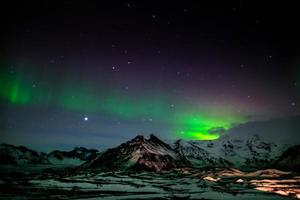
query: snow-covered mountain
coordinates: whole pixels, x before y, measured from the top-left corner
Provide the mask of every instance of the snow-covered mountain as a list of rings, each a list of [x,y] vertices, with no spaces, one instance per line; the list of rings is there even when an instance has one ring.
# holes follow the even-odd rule
[[[70,151],[62,151],[56,150],[49,153],[47,157],[50,163],[55,164],[66,164],[79,165],[85,162],[86,161],[93,159],[97,156],[98,150],[93,149],[89,149],[82,147],[77,147]]]
[[[222,166],[234,166],[235,168],[250,169],[248,170],[256,169],[260,169],[268,167],[276,161],[287,148],[287,145],[276,144],[272,142],[262,141],[258,135],[254,134],[248,136],[250,137],[238,138],[227,135],[222,137],[218,140],[210,141],[195,141],[187,142],[188,146],[194,146],[194,147],[202,150],[197,152],[204,152],[206,153],[201,157],[213,161],[210,163],[220,166],[220,164],[226,164]],[[205,166],[207,163],[200,163],[198,164]]]
[[[249,170],[265,169],[274,166],[274,163],[279,159],[282,154],[289,146],[261,140],[259,136],[255,134],[248,137],[240,138],[232,137],[228,135],[222,137],[218,140],[210,141],[190,141],[178,140],[170,145],[162,141],[152,134],[148,140],[142,136],[138,136],[131,140],[113,149],[109,149],[95,159],[87,162],[80,167],[84,168],[113,170],[133,168],[144,169],[157,171],[166,170],[179,167],[208,168],[214,167],[221,168],[233,167],[238,169]]]
[[[0,147],[0,156],[1,164],[48,164],[49,162],[47,159],[47,155],[44,153],[37,152],[33,150],[27,148],[23,146],[17,146],[6,144],[1,144]]]
[[[148,139],[143,136],[138,136],[122,144],[115,148],[109,149],[100,154],[97,150],[91,149],[87,149],[83,147],[77,148],[71,151],[54,151],[48,154],[37,152],[22,146],[16,146],[4,144],[0,145],[0,156],[1,164],[65,164],[80,165],[80,169],[107,170],[138,169],[159,171],[182,167],[203,168],[226,168],[230,167],[244,170],[250,170],[265,169],[271,167],[282,169],[295,170],[299,170],[299,146],[293,146],[296,144],[287,144],[281,141],[270,140],[262,135],[261,130],[268,131],[270,121],[267,122],[251,123],[265,128],[258,130],[250,129],[248,124],[234,128],[221,137],[217,140],[209,141],[189,141],[179,140],[167,143],[162,141],[152,134]],[[283,125],[290,124],[284,121]],[[250,130],[255,133],[248,132]]]
[[[98,151],[94,149],[87,149],[83,147],[78,148],[78,147],[71,151],[61,151],[57,150],[52,152],[48,154],[42,152],[38,152],[23,146],[17,146],[6,144],[0,144],[0,156],[1,164],[15,164],[19,165],[26,164],[58,164],[79,165],[83,163],[88,160],[94,159],[97,155]]]
[[[253,170],[267,168],[274,164],[279,158],[289,147],[300,144],[300,139],[299,135],[300,129],[300,116],[293,116],[291,117],[249,122],[235,126],[224,133],[218,140],[208,141],[184,141],[180,140],[176,142],[171,146],[187,158],[191,162],[194,167],[219,166],[227,166],[231,166],[245,170]]]
[[[213,153],[206,150],[200,145],[202,143],[195,141],[189,141],[177,140],[172,146],[176,153],[187,159],[190,163],[192,167],[198,168],[205,167],[227,167],[232,166],[232,163]]]
[[[118,146],[117,148],[109,149],[102,154],[98,157],[82,165],[82,168],[112,170],[129,169],[139,169],[157,171],[168,170],[176,167],[185,166],[189,165],[189,162],[168,145],[152,134],[148,140],[142,136],[138,136],[131,140]]]

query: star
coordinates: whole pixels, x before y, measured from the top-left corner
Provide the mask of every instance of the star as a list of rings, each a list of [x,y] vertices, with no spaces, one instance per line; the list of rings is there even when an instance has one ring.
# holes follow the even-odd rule
[[[84,117],[84,121],[88,121],[88,117]]]
[[[297,103],[293,102],[292,101],[291,106],[295,107],[293,106],[296,106],[296,104]]]

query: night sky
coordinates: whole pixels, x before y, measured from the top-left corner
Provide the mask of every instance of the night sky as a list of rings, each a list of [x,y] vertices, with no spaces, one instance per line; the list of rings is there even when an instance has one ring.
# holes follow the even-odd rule
[[[42,150],[71,148],[77,146],[104,148],[118,144],[137,135],[154,133],[164,139],[185,139],[200,140],[217,139],[229,129],[239,124],[252,121],[291,117],[300,114],[300,49],[299,12],[296,5],[272,2],[234,1],[213,2],[206,4],[195,1],[111,1],[94,3],[66,1],[57,3],[50,1],[42,3],[31,3],[12,2],[12,5],[3,6],[0,45],[0,142],[24,145]]]

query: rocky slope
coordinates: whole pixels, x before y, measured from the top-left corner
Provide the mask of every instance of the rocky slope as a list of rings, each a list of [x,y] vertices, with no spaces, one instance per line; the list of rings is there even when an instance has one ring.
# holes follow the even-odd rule
[[[118,146],[117,148],[109,149],[102,154],[98,157],[82,165],[82,168],[111,170],[136,169],[148,170],[157,171],[167,170],[178,167],[182,166],[189,165],[189,162],[183,157],[178,154],[167,144],[160,140],[156,137],[152,134],[148,140],[142,136],[138,136],[131,140]]]
[[[48,164],[49,162],[47,159],[47,155],[44,153],[40,153],[22,146],[17,146],[6,144],[1,144],[0,147],[0,156],[1,164]]]
[[[192,142],[193,145],[207,152],[210,158],[216,161],[216,159],[220,161],[219,164],[225,163],[223,164],[231,163],[234,167],[238,168],[242,168],[244,170],[253,170],[258,169],[267,168],[277,160],[288,146],[271,142],[261,140],[258,135],[249,135],[249,137],[237,138],[226,135],[217,140],[211,141],[196,141]]]
[[[291,147],[284,152],[277,161],[276,160],[275,167],[276,167],[287,170],[295,171],[300,172],[300,145],[296,145],[296,146]]]
[[[231,163],[225,159],[214,154],[209,152],[203,148],[200,147],[199,142],[195,141],[188,141],[178,140],[171,146],[174,148],[175,152],[185,158],[190,162],[191,166],[195,168],[208,167],[227,167],[232,166],[232,163]]]
[[[274,166],[274,164],[288,147],[285,145],[280,145],[270,142],[262,141],[258,135],[254,135],[242,139],[238,139],[226,136],[214,141],[187,141],[179,140],[170,145],[163,142],[153,135],[151,135],[149,139],[139,136],[127,142],[122,144],[116,148],[110,149],[105,152],[100,156],[86,163],[82,166],[83,168],[115,170],[134,168],[144,169],[157,171],[166,170],[178,167],[207,168],[226,168],[231,167],[248,171],[251,171],[261,169],[266,169]]]
[[[250,171],[262,169],[273,168],[286,170],[299,171],[300,165],[300,161],[299,157],[300,153],[300,144],[290,148],[287,148],[291,146],[264,141],[257,135],[252,135],[242,138],[236,138],[228,135],[213,141],[188,141],[178,140],[170,145],[164,142],[153,135],[148,138],[139,135],[133,139],[122,144],[115,148],[109,149],[100,155],[97,150],[82,148],[84,147],[76,148],[71,151],[54,151],[48,154],[37,152],[22,146],[19,147],[5,144],[0,145],[0,154],[1,164],[57,164],[80,165],[80,169],[103,170],[125,170],[129,169],[159,171],[168,170],[181,167],[198,168],[236,168],[245,171]]]

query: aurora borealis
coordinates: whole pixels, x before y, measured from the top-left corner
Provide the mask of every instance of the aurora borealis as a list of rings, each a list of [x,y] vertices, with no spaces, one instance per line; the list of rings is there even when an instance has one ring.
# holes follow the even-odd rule
[[[176,102],[176,109],[171,98],[164,94],[150,95],[143,94],[143,96],[136,97],[116,91],[112,89],[106,90],[100,86],[87,86],[73,82],[68,84],[63,81],[59,91],[55,91],[50,87],[40,86],[35,83],[38,77],[26,77],[26,73],[16,67],[16,71],[6,72],[2,72],[1,83],[1,97],[7,103],[17,106],[31,106],[39,108],[47,106],[52,106],[56,108],[79,113],[102,114],[120,120],[138,120],[149,115],[148,121],[154,120],[164,123],[168,123],[173,133],[180,137],[188,139],[198,139],[203,140],[212,139],[216,139],[220,136],[218,132],[211,133],[210,130],[219,127],[226,129],[230,128],[233,124],[243,123],[243,116],[223,111],[215,111],[211,108],[203,108],[199,107],[193,111],[197,105],[191,105],[187,106]],[[85,121],[88,121],[86,116]],[[46,80],[48,83],[50,80]]]
[[[0,97],[1,109],[0,120],[1,142],[24,144],[46,149],[55,146],[68,147],[82,145],[94,147],[103,143],[110,146],[141,133],[146,134],[154,133],[165,139],[216,140],[229,129],[239,124],[257,120],[299,115],[299,54],[299,39],[293,25],[293,14],[291,10],[283,17],[291,23],[284,22],[275,15],[281,6],[275,3],[267,13],[263,10],[270,5],[258,5],[247,2],[225,2],[219,6],[188,1],[179,5],[175,2],[163,3],[156,3],[128,1],[112,3],[91,3],[81,4],[65,2],[58,6],[54,3],[26,4],[17,9],[19,14],[10,18],[9,23],[2,34],[3,46],[0,56]],[[13,4],[6,9],[16,9]]]

